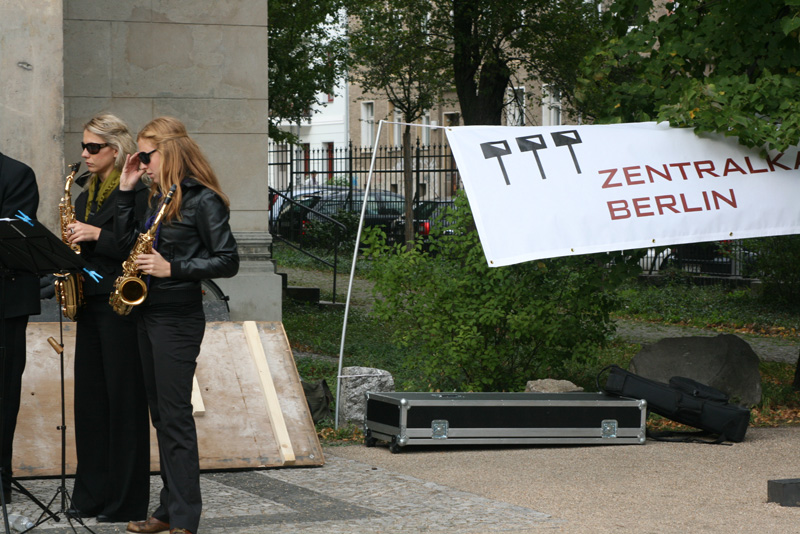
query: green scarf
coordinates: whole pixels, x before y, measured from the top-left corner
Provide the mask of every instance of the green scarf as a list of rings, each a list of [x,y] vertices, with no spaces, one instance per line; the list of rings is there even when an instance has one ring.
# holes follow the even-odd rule
[[[99,188],[97,183],[100,179],[96,174],[92,175],[89,187],[89,194],[86,207],[85,220],[89,220],[88,219],[93,201],[96,201],[96,213],[110,194],[119,186],[121,171],[114,169],[105,180],[100,183]]]

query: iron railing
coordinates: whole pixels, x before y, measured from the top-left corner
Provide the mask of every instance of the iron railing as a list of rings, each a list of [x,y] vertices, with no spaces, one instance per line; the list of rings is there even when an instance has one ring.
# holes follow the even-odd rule
[[[346,227],[341,223],[325,215],[306,207],[302,210],[313,213],[318,217],[331,225],[334,229],[333,263],[317,255],[313,252],[303,247],[302,240],[297,238],[296,232],[302,232],[304,220],[295,220],[295,212],[290,213],[289,217],[280,221],[271,214],[269,228],[274,240],[280,241],[320,263],[332,268],[332,303],[336,303],[337,276],[338,270],[338,251],[340,247],[340,242],[346,231]],[[284,194],[270,187],[269,191],[270,203],[270,213],[275,205],[275,201],[280,197],[286,205],[303,207],[301,203],[295,201]]]
[[[347,147],[310,149],[307,145],[273,144],[269,147],[269,187],[285,193],[323,185],[339,186],[354,190],[363,190],[366,185],[374,150],[376,152],[371,189],[405,195],[402,150],[401,146],[355,147],[350,143]],[[437,201],[451,201],[454,194],[462,188],[462,183],[449,147],[445,145],[424,146],[417,142],[412,152],[413,198],[416,203],[424,200]]]

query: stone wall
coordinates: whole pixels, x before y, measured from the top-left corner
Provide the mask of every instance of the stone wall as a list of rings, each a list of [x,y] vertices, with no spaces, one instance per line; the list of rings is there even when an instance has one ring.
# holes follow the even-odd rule
[[[63,144],[64,107],[63,100],[63,36],[62,0],[3,0],[0,10],[0,79],[2,83],[0,94],[0,151],[31,166],[36,173],[41,199],[38,215],[40,220],[52,230],[56,229],[58,222],[57,205],[61,192],[57,186],[66,174],[64,165]]]
[[[268,161],[267,2],[263,0],[128,0],[120,3],[101,0],[17,0],[4,3],[0,23],[0,64],[5,89],[0,96],[0,150],[29,164],[36,170],[41,196],[39,218],[54,231],[58,230],[57,204],[61,195],[67,164],[82,161],[80,146],[83,125],[94,113],[109,111],[128,121],[134,134],[153,117],[167,114],[181,119],[207,155],[231,201],[231,220],[234,233],[243,245],[241,273],[232,279],[216,281],[231,298],[231,319],[280,321],[281,283],[269,255],[267,167]]]

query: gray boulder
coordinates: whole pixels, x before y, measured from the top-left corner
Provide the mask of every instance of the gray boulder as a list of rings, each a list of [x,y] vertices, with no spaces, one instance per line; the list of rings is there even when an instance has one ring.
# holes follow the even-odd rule
[[[748,407],[760,403],[762,394],[758,357],[747,342],[737,336],[729,334],[722,334],[715,337],[692,337],[666,338],[654,344],[646,345],[632,360],[628,369],[639,376],[666,383],[674,376],[683,376],[713,387],[728,394],[732,402]]]
[[[339,403],[337,407],[340,425],[350,422],[363,425],[366,409],[366,402],[365,395],[366,391],[375,392],[394,392],[395,385],[392,375],[387,371],[374,368],[352,366],[343,368],[340,382]]]

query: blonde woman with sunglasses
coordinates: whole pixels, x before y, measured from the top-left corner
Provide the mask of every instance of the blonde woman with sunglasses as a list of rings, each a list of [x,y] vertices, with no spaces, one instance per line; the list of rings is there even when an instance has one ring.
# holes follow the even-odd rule
[[[81,153],[89,171],[75,180],[83,189],[75,201],[75,223],[68,225],[69,241],[80,246],[82,258],[88,262],[90,274],[84,274],[83,288],[85,300],[77,315],[74,375],[74,406],[77,465],[72,501],[68,513],[75,517],[96,517],[98,522],[123,522],[145,518],[149,499],[149,419],[139,354],[135,318],[117,315],[109,304],[109,295],[129,251],[119,247],[114,235],[114,222],[121,170],[127,156],[136,150],[135,142],[126,124],[113,114],[101,114],[91,118],[84,126]],[[147,188],[142,184],[133,193],[135,210],[141,214],[146,206]]]

